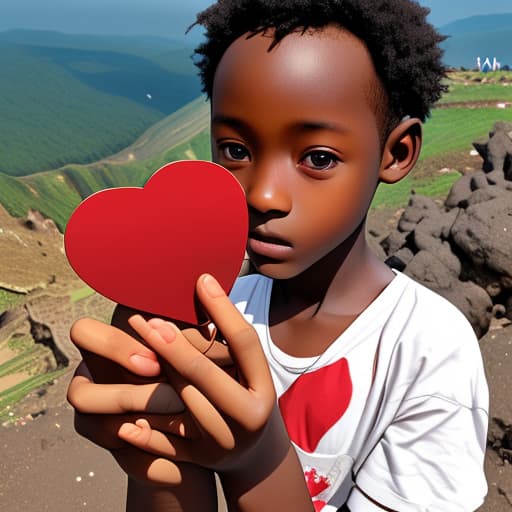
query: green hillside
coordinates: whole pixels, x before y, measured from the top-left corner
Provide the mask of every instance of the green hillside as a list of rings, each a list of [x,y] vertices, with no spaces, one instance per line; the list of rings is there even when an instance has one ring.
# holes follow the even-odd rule
[[[190,50],[172,46],[144,50],[150,57],[104,50],[21,44],[3,40],[0,33],[0,68],[8,80],[0,80],[0,172],[13,176],[22,176],[58,167],[72,162],[82,164],[96,161],[129,145],[146,129],[198,96],[200,92],[200,85],[189,59]]]
[[[151,127],[140,137],[132,144],[117,154],[107,157],[105,161],[111,163],[123,163],[135,160],[146,160],[151,158],[155,155],[166,151],[169,147],[173,147],[189,139],[208,128],[210,116],[209,104],[205,97],[201,96],[180,109],[176,112],[168,116]]]
[[[496,83],[480,83],[484,74],[472,72],[450,73],[452,79],[448,80],[449,91],[441,100],[424,126],[423,145],[418,166],[407,178],[394,185],[379,185],[373,206],[397,207],[406,204],[411,190],[430,196],[445,196],[451,186],[460,176],[457,169],[461,162],[467,162],[468,156],[473,147],[472,142],[486,138],[494,123],[499,120],[512,122],[512,108],[498,108],[497,103],[512,102],[512,72],[489,73],[485,76]],[[443,167],[454,168],[452,172],[440,174],[436,172]],[[480,165],[480,157],[475,157],[476,165]]]
[[[14,216],[24,216],[29,208],[37,209],[46,216],[54,219],[61,230],[65,227],[68,217],[81,200],[97,190],[120,186],[142,186],[153,172],[168,162],[186,159],[210,159],[209,106],[204,97],[200,96],[177,111],[152,126],[132,144],[120,152],[109,157],[87,165],[71,164],[60,167],[54,170],[38,173],[23,177],[13,177],[0,172],[0,203]]]

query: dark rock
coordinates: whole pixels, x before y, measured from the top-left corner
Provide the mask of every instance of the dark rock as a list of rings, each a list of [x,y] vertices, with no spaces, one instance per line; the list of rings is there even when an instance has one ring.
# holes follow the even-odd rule
[[[512,155],[512,138],[511,140],[512,126],[510,123],[502,122],[496,122],[492,130],[489,135],[489,139],[487,143],[487,157],[484,161],[483,166],[483,170],[489,172],[493,170],[501,170],[505,173],[506,162],[510,155]]]
[[[487,173],[496,172],[502,173],[503,177],[508,180],[512,180],[512,124],[503,121],[499,121],[494,124],[493,130],[489,133],[489,139],[485,142],[476,142],[473,144],[475,148],[483,158],[482,170]]]
[[[470,186],[472,191],[489,187],[489,183],[487,177],[485,173],[481,171],[479,171],[471,175]]]
[[[451,228],[457,217],[461,208],[454,207],[454,208],[444,212],[442,218],[442,222],[441,239],[447,240],[450,236]]]
[[[392,255],[405,245],[407,237],[407,233],[392,230],[389,235],[380,242],[380,244],[386,255]]]
[[[414,257],[414,253],[410,249],[403,247],[386,260],[386,264],[392,268],[396,268],[396,269],[401,271],[405,269],[406,267]]]
[[[27,217],[24,221],[24,225],[30,230],[35,231],[44,231],[59,234],[58,228],[55,223],[52,219],[46,218],[39,212],[30,208],[27,213]]]
[[[457,275],[447,267],[437,258],[431,253],[427,251],[419,251],[408,265],[405,273],[428,287],[437,291],[445,286],[450,286],[450,282],[457,280]]]
[[[499,282],[491,282],[485,287],[486,291],[489,295],[491,297],[496,297],[500,295],[502,291],[502,288]]]
[[[492,311],[493,316],[498,319],[505,317],[506,313],[506,307],[502,304],[494,304]]]
[[[467,206],[472,206],[470,205],[481,203],[502,197],[505,198],[511,199],[510,193],[505,189],[498,186],[488,186],[488,187],[476,190],[471,194],[467,200]]]
[[[443,216],[440,210],[436,210],[428,213],[430,214],[421,219],[414,230],[414,240],[419,250],[426,248],[422,246],[422,242],[428,244],[427,238],[434,238],[438,240],[440,239],[443,229]]]
[[[434,255],[427,251],[420,251],[406,268],[405,273],[444,297],[460,309],[472,325],[477,337],[481,336],[487,332],[492,315],[492,301],[484,289],[472,282],[463,282],[458,280],[456,273],[445,265]]]
[[[506,318],[507,318],[512,321],[512,295],[510,295],[505,301],[506,312],[505,314]]]
[[[412,231],[419,222],[424,218],[430,215],[438,213],[439,209],[438,206],[433,199],[419,194],[411,194],[408,205],[405,209],[399,221],[398,226],[399,231],[406,232]]]
[[[512,194],[507,194],[507,197],[501,197],[481,203],[474,204],[459,214],[456,221],[452,227],[451,232],[454,241],[461,250],[466,253],[475,266],[488,268],[500,275],[512,279]]]
[[[451,188],[445,201],[445,206],[449,208],[458,207],[464,208],[466,205],[468,199],[471,195],[473,191],[471,187],[471,175],[465,175],[453,184]]]
[[[487,180],[490,185],[496,185],[505,188],[507,183],[506,182],[504,174],[502,170],[494,170],[486,174]]]

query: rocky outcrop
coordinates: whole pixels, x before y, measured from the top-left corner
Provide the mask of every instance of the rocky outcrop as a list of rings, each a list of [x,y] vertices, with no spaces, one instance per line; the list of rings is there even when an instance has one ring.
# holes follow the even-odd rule
[[[19,336],[30,336],[34,343],[40,343],[50,348],[55,360],[55,367],[66,367],[70,363],[77,363],[81,358],[80,354],[69,338],[69,331],[73,322],[80,317],[86,316],[109,322],[115,304],[98,294],[94,294],[77,301],[73,301],[68,294],[52,294],[50,289],[34,293],[28,296],[26,302],[3,313],[0,317],[0,341]]]
[[[64,289],[74,285],[80,286],[79,281],[69,265],[64,254],[63,237],[52,220],[44,218],[39,212],[32,210],[28,211],[26,218],[14,218],[9,215],[2,205],[0,205],[0,252],[1,256],[0,275],[0,288],[16,293],[25,295],[40,288],[44,288],[51,284]]]
[[[505,316],[512,320],[512,124],[499,122],[494,125],[487,142],[473,144],[483,158],[482,170],[462,177],[453,185],[444,203],[417,194],[413,194],[399,221],[396,229],[380,242],[388,264],[404,272],[445,297],[459,307],[470,321],[477,335],[481,337],[487,332],[492,318]]]

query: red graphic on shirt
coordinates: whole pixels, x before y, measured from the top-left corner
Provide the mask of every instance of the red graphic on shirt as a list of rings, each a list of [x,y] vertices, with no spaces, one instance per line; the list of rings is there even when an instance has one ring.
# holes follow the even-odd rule
[[[307,486],[310,494],[312,498],[314,498],[326,489],[330,487],[329,479],[326,476],[318,474],[316,468],[312,468],[304,472],[305,477]],[[317,500],[313,499],[314,508],[316,512],[321,511],[326,504],[326,502],[322,500]]]
[[[312,372],[301,375],[279,399],[279,405],[290,439],[298,446],[305,451],[311,453],[315,451],[321,439],[328,431],[344,414],[350,402],[352,394],[352,383],[347,359],[343,358],[336,362]]]
[[[309,492],[312,497],[316,497],[322,492],[330,486],[329,480],[326,476],[322,475],[318,475],[317,470],[313,468],[304,472],[306,482]]]

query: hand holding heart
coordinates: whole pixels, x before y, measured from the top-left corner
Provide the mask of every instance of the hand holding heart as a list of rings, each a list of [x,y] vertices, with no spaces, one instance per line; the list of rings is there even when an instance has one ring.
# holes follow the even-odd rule
[[[267,364],[256,333],[230,301],[216,281],[210,275],[205,275],[198,281],[197,288],[198,297],[215,323],[225,335],[240,377],[240,382],[234,379],[194,348],[176,326],[155,318],[147,322],[139,315],[130,318],[130,323],[151,348],[161,356],[167,377],[190,413],[195,426],[186,421],[177,429],[186,432],[197,432],[193,440],[181,439],[151,430],[148,423],[144,421],[141,428],[136,424],[125,425],[120,431],[121,437],[139,447],[160,455],[170,456],[176,460],[193,462],[220,469],[229,465],[228,453],[248,448],[258,439],[276,404],[275,393]]]
[[[160,319],[153,319],[148,322],[138,315],[131,318],[130,323],[150,348],[144,346],[121,331],[109,337],[112,342],[99,343],[99,339],[92,342],[87,329],[78,328],[73,334],[74,343],[137,372],[137,362],[132,356],[156,362],[149,348],[159,354],[164,371],[172,387],[165,383],[145,385],[120,385],[115,391],[112,385],[93,384],[85,375],[74,379],[69,392],[71,403],[83,413],[130,414],[129,416],[114,416],[121,439],[156,456],[143,456],[145,471],[150,468],[151,479],[160,483],[175,484],[179,474],[172,460],[192,462],[221,470],[228,471],[251,456],[251,448],[263,441],[272,445],[272,450],[257,450],[265,455],[265,463],[261,467],[270,471],[268,464],[278,464],[289,448],[289,442],[276,407],[275,392],[266,360],[254,330],[231,302],[217,282],[210,276],[202,276],[197,285],[198,297],[213,321],[225,335],[233,359],[238,370],[239,382],[190,344],[182,332],[173,325]],[[134,466],[132,457],[124,469],[141,472],[140,466]],[[131,341],[122,344],[116,343],[115,336],[127,336]],[[146,411],[136,418],[133,411]],[[124,443],[117,446],[107,446],[111,449],[123,447]],[[188,412],[183,413],[183,403]]]
[[[242,377],[250,386],[245,388],[194,348],[206,343],[195,329],[175,332],[180,342],[166,345],[164,359],[177,357],[175,371],[165,364],[165,374],[175,389],[164,382],[151,382],[135,386],[123,383],[133,381],[136,374],[150,378],[161,377],[161,367],[154,353],[127,334],[126,309],[119,310],[115,320],[122,330],[88,319],[77,322],[72,331],[72,339],[87,357],[101,356],[92,366],[104,365],[100,373],[121,384],[95,384],[85,368],[73,381],[69,391],[69,399],[76,409],[86,415],[77,414],[77,427],[82,434],[110,449],[127,446],[112,439],[112,432],[120,427],[121,422],[134,421],[133,412],[145,412],[139,416],[161,431],[186,436],[201,436],[204,451],[192,453],[185,439],[174,438],[180,446],[177,460],[191,460],[225,464],[237,433],[246,432],[249,446],[266,423],[275,405],[275,396],[267,365],[255,334],[231,303],[222,289],[230,289],[241,265],[247,233],[247,211],[243,192],[231,175],[213,163],[181,162],[164,167],[154,175],[144,189],[124,189],[103,191],[92,196],[77,209],[70,220],[66,233],[66,250],[71,263],[79,275],[99,292],[127,306],[197,324],[200,318],[193,290],[199,272],[212,270],[221,276],[221,305],[210,310],[208,295],[203,292],[203,304],[229,341],[233,341],[233,348]],[[151,337],[170,329],[169,324],[156,320],[145,322],[141,316],[131,323],[151,348]],[[177,478],[176,466],[166,459],[150,457],[145,453],[144,466],[168,468],[167,478]],[[129,456],[118,460],[128,472],[140,471],[140,465],[133,464],[133,453],[123,449]],[[158,452],[148,440],[144,447]],[[217,362],[230,362],[224,353]],[[180,414],[171,420],[161,414]],[[183,402],[192,414],[183,413]],[[105,414],[103,422],[98,420],[97,413]],[[208,357],[216,357],[215,350],[209,350]],[[238,430],[231,427],[232,423],[239,424]],[[119,373],[125,367],[129,372]]]

